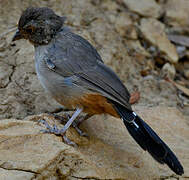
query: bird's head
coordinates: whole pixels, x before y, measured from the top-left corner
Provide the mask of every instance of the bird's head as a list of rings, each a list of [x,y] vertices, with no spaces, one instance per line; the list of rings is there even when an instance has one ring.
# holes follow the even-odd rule
[[[49,8],[45,7],[39,8],[30,7],[25,10],[22,14],[19,20],[18,24],[18,28],[13,38],[13,42],[14,41],[21,39],[28,39],[31,43],[35,45],[48,44],[57,32],[60,30],[64,23],[65,17],[61,17],[55,14],[54,11]]]

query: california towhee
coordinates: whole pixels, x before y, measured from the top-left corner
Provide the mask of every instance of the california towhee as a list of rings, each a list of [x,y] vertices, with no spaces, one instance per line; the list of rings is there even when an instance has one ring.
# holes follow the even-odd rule
[[[177,174],[182,175],[184,172],[183,168],[176,156],[170,149],[150,127],[133,111],[129,102],[130,95],[127,89],[117,75],[107,66],[106,66],[95,48],[86,40],[80,36],[75,34],[63,25],[65,18],[56,15],[50,8],[31,8],[26,9],[21,16],[18,25],[18,29],[13,39],[13,41],[21,39],[27,39],[35,46],[35,64],[37,75],[44,89],[49,92],[56,101],[68,108],[76,108],[75,112],[66,124],[63,129],[54,128],[45,123],[49,132],[62,135],[65,141],[69,142],[65,135],[66,131],[80,113],[85,112],[90,116],[98,114],[108,114],[121,119],[126,127],[130,134],[141,147],[149,152],[155,160],[162,164],[166,164]]]

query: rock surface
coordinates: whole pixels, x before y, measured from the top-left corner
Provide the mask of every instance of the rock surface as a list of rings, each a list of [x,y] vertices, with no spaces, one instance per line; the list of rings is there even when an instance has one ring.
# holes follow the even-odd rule
[[[186,71],[185,69],[184,74],[187,79],[189,79],[189,69],[187,70]]]
[[[44,127],[37,122],[40,119],[45,119],[52,124],[56,123],[58,126],[62,126],[50,116],[46,114],[42,114],[37,116],[29,116],[22,121],[13,119],[2,120],[0,124],[0,179],[9,179],[13,178],[22,179],[94,179],[128,179],[133,180],[142,179],[168,178],[172,176],[173,172],[166,166],[160,165],[153,160],[148,153],[143,152],[140,148],[129,135],[121,121],[121,120],[113,118],[109,116],[97,116],[90,119],[82,125],[82,129],[88,133],[89,138],[79,137],[75,130],[71,128],[67,133],[68,137],[79,145],[77,148],[72,147],[67,145],[62,142],[62,138],[49,134],[43,134],[39,132]],[[134,108],[153,128],[158,133],[177,155],[185,168],[185,173],[183,177],[189,177],[189,159],[188,155],[189,151],[189,129],[186,123],[186,119],[177,109],[173,108],[159,107],[147,109],[143,107],[138,106]]]
[[[162,68],[162,77],[167,77],[171,79],[174,79],[176,72],[175,67],[172,65],[168,63],[164,64],[164,66]]]
[[[130,14],[128,14],[124,12],[122,13],[120,13],[117,17],[113,19],[112,17],[111,22],[115,24],[115,28],[116,30],[120,35],[129,39],[137,39],[137,34],[135,29],[134,26],[133,22],[129,15]]]
[[[177,63],[178,61],[178,55],[176,49],[173,44],[169,41],[165,33],[165,27],[162,23],[155,19],[149,18],[142,18],[140,22],[141,23],[140,28],[141,31],[145,39],[151,43],[152,45],[156,46],[165,58],[166,59],[172,63]]]
[[[0,176],[1,180],[13,180],[11,179],[18,180],[25,180],[32,179],[34,176],[34,174],[29,172],[27,172],[16,170],[8,170],[1,168],[0,169],[0,174],[1,174]]]
[[[167,24],[174,26],[181,27],[185,27],[189,26],[189,20],[188,22],[189,16],[189,10],[188,12],[189,6],[189,1],[187,0],[168,0],[166,4],[165,5],[165,20]]]
[[[135,0],[123,0],[123,1],[130,10],[136,13],[137,13],[142,16],[148,17],[152,17],[156,18],[160,16],[162,12],[162,10],[160,6],[155,2],[157,1],[151,0],[139,0],[141,1]]]

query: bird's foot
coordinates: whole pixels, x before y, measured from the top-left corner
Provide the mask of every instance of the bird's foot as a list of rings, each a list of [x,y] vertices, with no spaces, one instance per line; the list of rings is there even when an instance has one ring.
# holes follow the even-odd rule
[[[65,117],[58,115],[54,113],[48,113],[49,115],[53,117],[53,118],[58,120],[62,122],[63,123],[67,123],[71,116],[70,115],[66,113],[65,116]]]
[[[83,132],[79,127],[79,125],[80,125],[83,120],[84,122],[85,116],[82,116],[77,119],[79,120],[75,120],[72,124],[72,126],[77,132],[80,136],[88,137],[87,133]],[[72,117],[68,114],[66,114],[66,117],[63,117],[59,115],[53,114],[52,114],[54,118],[59,120],[64,123],[65,123]]]
[[[73,125],[73,127],[77,132],[80,136],[88,137],[88,134],[84,132],[78,127],[78,123],[77,122],[73,122],[72,127]]]
[[[66,133],[66,129],[65,128],[59,129],[58,128],[55,124],[52,126],[49,125],[46,120],[39,120],[39,123],[41,123],[45,125],[46,129],[41,130],[42,133],[49,133],[54,134],[60,136],[62,136],[65,143],[69,145],[71,145],[75,147],[77,147],[76,143],[75,143],[68,138],[67,137],[65,133]]]

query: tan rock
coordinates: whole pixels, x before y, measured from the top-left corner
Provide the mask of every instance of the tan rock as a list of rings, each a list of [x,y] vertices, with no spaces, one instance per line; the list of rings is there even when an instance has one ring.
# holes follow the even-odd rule
[[[163,177],[169,178],[174,173],[166,166],[161,165],[154,161],[150,155],[142,150],[129,135],[121,120],[113,118],[109,116],[96,116],[87,121],[82,125],[82,129],[88,133],[89,138],[79,137],[73,128],[70,128],[67,134],[69,138],[73,140],[78,144],[78,148],[71,147],[62,142],[62,138],[49,134],[41,134],[39,131],[44,128],[36,122],[40,119],[45,119],[52,125],[55,121],[58,126],[63,126],[48,115],[43,114],[38,116],[31,116],[22,121],[11,119],[0,121],[0,173],[0,179],[14,177],[19,177],[25,179],[56,179],[82,179],[86,178],[91,179],[120,179],[139,180],[153,179]],[[153,128],[165,141],[176,154],[182,163],[185,169],[184,177],[189,176],[189,159],[188,155],[189,151],[189,133],[188,135],[189,128],[187,124],[187,119],[175,108],[160,107],[152,108],[138,107],[134,108]]]
[[[189,69],[185,69],[187,70],[184,70],[184,74],[187,79],[189,79]]]
[[[157,1],[151,0],[139,0],[141,1],[135,0],[123,0],[123,1],[130,10],[136,13],[137,13],[142,16],[148,17],[152,17],[156,18],[160,16],[162,12],[162,10],[160,6],[155,2]]]
[[[0,88],[3,88],[7,86],[10,80],[9,77],[10,77],[12,72],[13,72],[13,68],[5,63],[0,62]]]
[[[30,172],[25,172],[21,170],[8,170],[0,168],[0,176],[1,180],[29,180],[33,178],[34,178],[35,174]]]
[[[4,50],[8,47],[7,46],[6,38],[1,38],[0,36],[0,52],[6,51]]]
[[[168,0],[165,7],[165,19],[167,24],[175,26],[189,26],[189,10],[188,12],[189,6],[189,1],[187,0]]]
[[[127,40],[127,45],[131,48],[132,52],[131,51],[131,56],[136,56],[136,59],[138,55],[138,59],[139,58],[143,57],[143,59],[146,57],[150,57],[150,55],[146,49],[143,49],[145,48],[141,45],[140,41],[136,40],[138,41],[131,40]]]
[[[172,65],[168,63],[164,64],[164,65],[162,69],[162,76],[165,77],[169,77],[170,79],[174,79],[176,72],[174,65]]]
[[[104,10],[107,10],[113,12],[111,11],[116,11],[119,7],[117,3],[115,2],[117,1],[101,1],[101,5]]]
[[[119,14],[115,19],[113,23],[115,24],[115,27],[117,31],[120,35],[125,37],[129,39],[137,39],[137,34],[132,20],[129,15],[130,14],[126,14],[125,12],[123,12]]]
[[[140,29],[145,39],[158,48],[162,54],[162,56],[172,63],[177,63],[178,61],[178,55],[175,47],[168,39],[165,33],[165,29],[164,24],[155,19],[150,18],[146,19],[147,18],[142,18],[140,23]]]

